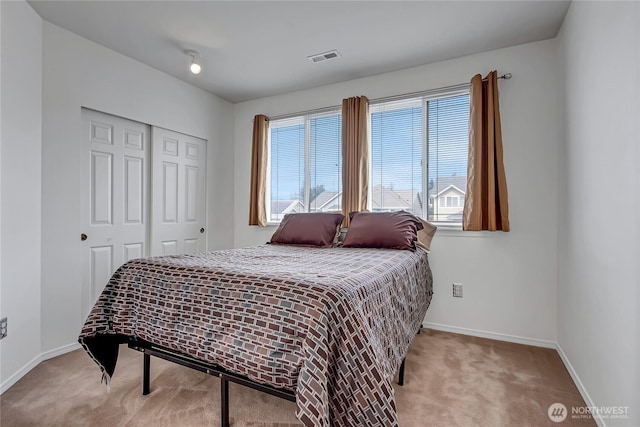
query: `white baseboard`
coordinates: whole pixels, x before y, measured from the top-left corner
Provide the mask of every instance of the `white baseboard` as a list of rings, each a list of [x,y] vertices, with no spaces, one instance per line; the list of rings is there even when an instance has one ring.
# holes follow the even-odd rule
[[[81,348],[80,344],[76,342],[76,343],[69,344],[40,354],[26,364],[0,385],[0,395],[3,394],[11,387],[38,365],[44,361]]]
[[[79,349],[83,347],[77,342],[70,344],[42,353],[42,361],[47,360],[67,353]]]
[[[579,377],[559,343],[557,343],[556,348],[565,366],[582,397],[584,399],[586,407],[594,407],[596,406],[590,396],[586,389],[582,383]],[[594,416],[593,419],[599,427],[607,427],[605,422],[601,417]]]
[[[0,395],[6,391],[16,383],[38,365],[42,360],[42,355],[40,354],[26,364],[5,381],[0,384]]]
[[[423,327],[436,330],[472,336],[497,340],[540,347],[557,349],[557,343],[552,341],[543,340],[511,335],[490,332],[486,331],[464,328],[428,322],[423,322]]]

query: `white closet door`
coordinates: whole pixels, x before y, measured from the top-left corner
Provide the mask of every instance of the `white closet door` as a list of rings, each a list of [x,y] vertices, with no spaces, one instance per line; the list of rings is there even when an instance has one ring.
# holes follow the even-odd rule
[[[126,261],[148,255],[147,235],[148,177],[149,127],[137,122],[82,108],[82,132],[83,136],[82,157],[81,235],[83,256],[83,275],[82,298],[83,315],[86,316],[115,270]]]
[[[206,141],[201,139],[156,127],[152,127],[152,182],[151,245],[151,255],[169,255],[200,252],[205,250],[206,235],[205,228],[206,223],[205,188]]]

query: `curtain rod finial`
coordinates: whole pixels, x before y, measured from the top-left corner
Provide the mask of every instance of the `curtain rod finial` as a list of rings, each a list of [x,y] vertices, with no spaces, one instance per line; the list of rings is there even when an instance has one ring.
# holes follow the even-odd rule
[[[507,73],[503,75],[502,78],[506,79],[507,80],[512,78],[512,74],[511,73]]]

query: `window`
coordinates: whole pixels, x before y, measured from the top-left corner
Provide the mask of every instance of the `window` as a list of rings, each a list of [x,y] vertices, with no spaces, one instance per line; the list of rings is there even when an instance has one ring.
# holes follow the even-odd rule
[[[389,211],[403,209],[434,222],[456,225],[461,224],[466,182],[468,147],[469,99],[468,88],[400,100],[377,103],[370,106],[371,118],[371,160],[370,203],[372,211]]]
[[[267,183],[267,217],[269,222],[279,222],[286,213],[341,211],[342,169],[341,138],[341,111],[334,111],[270,121],[269,163]]]
[[[461,225],[465,197],[468,149],[469,100],[468,87],[445,91],[436,91],[417,97],[374,103],[370,105],[371,153],[369,208],[373,211],[393,211],[403,209],[436,223]],[[286,213],[340,211],[342,194],[341,114],[339,109],[270,121],[269,163],[267,181],[267,214],[269,222],[279,222]]]

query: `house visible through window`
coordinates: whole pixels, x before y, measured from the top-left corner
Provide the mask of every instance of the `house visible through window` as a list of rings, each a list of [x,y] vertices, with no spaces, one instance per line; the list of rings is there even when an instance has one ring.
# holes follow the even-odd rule
[[[341,211],[342,167],[341,144],[341,113],[335,110],[330,112],[270,121],[270,141],[267,198],[268,222],[279,222],[286,213],[333,211]]]
[[[466,182],[468,147],[469,95],[466,88],[454,91],[374,104],[370,105],[371,117],[371,192],[370,203],[372,211],[390,211],[403,209],[434,222],[456,225],[461,224]]]

